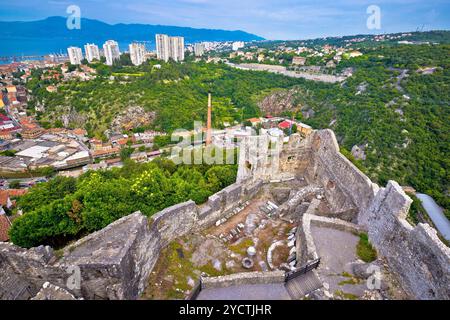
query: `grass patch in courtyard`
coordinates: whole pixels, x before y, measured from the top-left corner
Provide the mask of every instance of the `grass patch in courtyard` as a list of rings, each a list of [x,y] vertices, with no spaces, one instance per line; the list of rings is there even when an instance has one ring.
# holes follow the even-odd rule
[[[253,246],[254,246],[254,243],[252,239],[245,239],[240,242],[240,243],[233,245],[232,245],[229,247],[231,251],[237,254],[242,255],[246,255],[247,249],[248,247]]]
[[[334,294],[339,297],[343,299],[350,300],[358,300],[359,298],[358,296],[350,293],[347,293],[341,290],[336,290]]]
[[[369,241],[368,236],[366,233],[360,233],[359,236],[359,241],[357,245],[357,256],[362,260],[367,263],[375,261],[377,258],[377,252]]]

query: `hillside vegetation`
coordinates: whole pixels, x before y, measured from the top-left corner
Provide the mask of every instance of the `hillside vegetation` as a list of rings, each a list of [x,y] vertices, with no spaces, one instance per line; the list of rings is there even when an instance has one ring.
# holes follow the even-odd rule
[[[101,229],[118,219],[136,211],[140,211],[148,217],[165,208],[191,199],[200,204],[206,201],[209,196],[235,182],[237,169],[234,165],[211,166],[201,165],[196,166],[176,165],[170,160],[158,159],[150,163],[138,164],[128,160],[123,168],[117,168],[107,171],[90,171],[79,178],[70,178],[58,177],[46,183],[39,184],[31,188],[29,192],[18,200],[18,206],[25,214],[14,220],[10,233],[10,237],[14,244],[24,247],[32,247],[40,245],[50,245],[56,247],[62,247],[69,241],[77,239],[84,235]]]
[[[178,128],[191,129],[195,120],[206,121],[207,90],[213,90],[213,120],[216,127],[221,128],[226,123],[240,122],[244,119],[264,114],[259,108],[265,96],[289,90],[295,92],[290,102],[270,109],[282,115],[293,116],[317,129],[330,128],[334,130],[343,149],[350,150],[356,145],[362,147],[366,155],[366,160],[358,160],[358,165],[376,182],[383,185],[390,179],[396,180],[403,185],[410,185],[420,191],[430,195],[449,212],[449,169],[450,79],[450,45],[446,44],[430,45],[391,45],[384,47],[368,47],[362,50],[363,56],[342,60],[337,67],[338,72],[346,68],[353,68],[353,75],[343,83],[329,84],[285,77],[276,74],[238,70],[225,65],[187,62],[182,64],[164,63],[161,69],[153,68],[156,62],[152,61],[142,67],[94,65],[100,76],[96,80],[85,82],[70,82],[59,85],[57,93],[49,93],[44,89],[52,80],[39,81],[36,77],[28,85],[36,98],[29,104],[31,108],[42,103],[47,111],[38,115],[43,124],[61,125],[61,118],[69,110],[71,114],[69,126],[84,125],[91,136],[104,137],[104,133],[118,113],[130,106],[140,106],[157,114],[150,128],[170,132]],[[114,81],[108,77],[114,73]],[[80,116],[83,121],[76,123]]]
[[[138,67],[122,66],[110,68],[100,64],[95,66],[100,75],[97,79],[85,82],[72,81],[58,85],[58,92],[52,93],[47,92],[46,87],[50,84],[57,84],[55,80],[40,80],[36,70],[32,80],[28,84],[28,88],[32,90],[34,99],[28,104],[31,110],[40,105],[45,106],[45,112],[38,112],[38,118],[44,126],[61,126],[63,119],[69,115],[69,127],[84,126],[91,136],[102,137],[117,115],[128,107],[139,106],[150,112],[156,112],[156,119],[150,127],[155,129],[169,132],[179,128],[192,129],[194,120],[206,122],[207,93],[210,89],[213,93],[213,115],[214,125],[219,128],[225,123],[231,123],[258,115],[259,111],[253,96],[264,90],[275,88],[287,88],[297,84],[304,84],[304,81],[267,73],[241,71],[227,66],[202,63],[191,63],[179,64],[171,63],[163,64],[161,69],[153,68],[155,61],[144,66]],[[115,80],[109,78],[114,72]]]

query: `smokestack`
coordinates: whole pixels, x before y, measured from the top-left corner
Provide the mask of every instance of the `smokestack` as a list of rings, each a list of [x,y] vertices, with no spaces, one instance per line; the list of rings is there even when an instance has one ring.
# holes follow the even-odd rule
[[[212,105],[212,101],[211,94],[209,91],[208,96],[208,102],[207,125],[206,142],[206,146],[210,145],[212,142],[211,122]]]

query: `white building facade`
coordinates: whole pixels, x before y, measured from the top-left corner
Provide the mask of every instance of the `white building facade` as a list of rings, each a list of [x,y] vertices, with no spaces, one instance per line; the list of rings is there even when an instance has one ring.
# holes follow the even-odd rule
[[[156,39],[157,59],[162,60],[166,62],[169,60],[169,36],[162,34],[158,34],[157,33],[156,38]]]
[[[76,65],[80,65],[82,60],[83,60],[83,56],[81,48],[77,47],[70,47],[67,49],[70,61],[71,64]]]
[[[203,56],[203,55],[205,52],[206,46],[205,48],[205,43],[201,42],[203,43],[195,43],[194,48],[194,50],[195,56],[199,57]]]
[[[146,59],[146,49],[144,44],[138,43],[133,43],[129,45],[129,51],[131,59],[131,61],[133,65],[138,66],[142,64]]]
[[[107,40],[103,46],[104,53],[106,60],[106,64],[110,66],[112,66],[114,61],[120,59],[120,51],[119,46],[117,42],[113,40]]]
[[[169,37],[168,35],[158,34],[156,36],[156,40],[157,58],[166,62],[172,59],[177,62],[183,61],[185,57],[185,53],[184,38],[182,37]]]
[[[91,61],[96,60],[100,61],[100,52],[98,46],[94,44],[89,44],[89,43],[84,46],[85,52],[85,56],[88,61],[89,62],[93,62]]]
[[[236,41],[238,42],[233,42],[232,45],[232,50],[235,51],[236,51],[244,47],[245,45],[245,43],[241,41]]]

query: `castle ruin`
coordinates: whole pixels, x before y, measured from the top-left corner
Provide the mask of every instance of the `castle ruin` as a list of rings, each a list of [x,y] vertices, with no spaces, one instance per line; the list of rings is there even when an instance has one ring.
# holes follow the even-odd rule
[[[401,288],[413,299],[450,299],[450,250],[438,237],[436,230],[424,223],[413,227],[405,219],[412,201],[395,181],[391,181],[383,188],[375,184],[340,153],[334,133],[330,130],[318,130],[303,138],[296,134],[291,136],[288,143],[271,143],[267,137],[249,137],[241,144],[237,182],[211,196],[205,204],[198,206],[192,201],[169,207],[149,218],[138,212],[125,217],[63,249],[62,253],[55,253],[52,248],[43,246],[27,250],[8,243],[0,243],[0,299],[137,299],[145,289],[149,276],[158,260],[161,251],[177,238],[204,230],[210,227],[269,185],[301,179],[307,185],[301,188],[292,187],[283,203],[278,208],[278,215],[300,222],[296,238],[297,266],[318,257],[318,247],[309,231],[316,226],[329,226],[337,229],[367,232],[380,258],[386,261],[391,271],[398,278]],[[304,197],[320,190],[330,209],[326,216],[320,216],[314,213],[321,200],[314,200],[308,204],[303,203]],[[270,277],[256,276],[273,279],[280,275],[271,273]],[[73,281],[78,273],[80,282]]]

